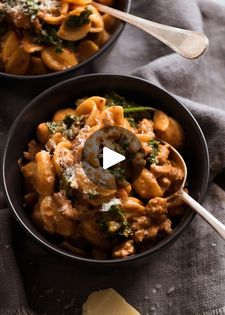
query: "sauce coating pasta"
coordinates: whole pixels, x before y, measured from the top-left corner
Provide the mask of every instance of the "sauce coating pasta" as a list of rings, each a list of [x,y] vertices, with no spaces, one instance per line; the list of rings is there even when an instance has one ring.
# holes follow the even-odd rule
[[[185,206],[179,198],[175,197],[168,201],[166,197],[184,177],[183,170],[174,159],[169,145],[161,140],[165,140],[178,149],[184,146],[184,133],[182,128],[176,120],[159,110],[150,110],[127,101],[115,93],[104,97],[94,96],[77,100],[74,107],[61,109],[54,113],[51,121],[40,123],[37,128],[37,138],[29,143],[27,151],[25,152],[21,169],[24,180],[26,206],[31,209],[31,217],[36,226],[44,233],[56,236],[57,244],[66,250],[80,256],[98,259],[121,258],[136,254],[149,248],[172,232],[185,210]],[[131,176],[124,174],[129,170],[123,169],[119,163],[110,171],[115,184],[113,189],[105,189],[92,182],[86,175],[82,167],[82,151],[86,140],[97,131],[102,128],[115,126],[124,128],[136,136],[142,143],[144,155],[135,162],[142,163],[143,168],[139,176],[133,180]],[[88,163],[97,170],[101,167],[100,156],[90,149]],[[134,150],[134,143],[122,138],[121,143],[124,150]],[[106,140],[110,144],[110,131]]]
[[[114,18],[106,14],[101,14],[92,4],[92,0],[0,0],[0,71],[16,75],[38,75],[60,71],[70,68],[87,59],[94,54],[107,42],[115,28],[115,22]],[[102,0],[98,2],[108,5],[114,5],[114,0]]]

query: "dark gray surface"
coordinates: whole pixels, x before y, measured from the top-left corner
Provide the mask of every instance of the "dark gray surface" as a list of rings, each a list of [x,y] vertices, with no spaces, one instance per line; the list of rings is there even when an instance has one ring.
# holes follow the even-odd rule
[[[33,243],[12,220],[8,210],[0,210],[0,314],[14,314],[13,309],[22,310],[25,315],[28,303],[33,311],[49,314],[79,314],[81,305],[90,291],[111,287],[115,288],[132,304],[140,310],[143,315],[152,314],[190,315],[195,314],[225,314],[225,242],[214,232],[198,216],[173,246],[154,257],[147,267],[120,272],[100,273],[90,270],[83,272],[73,265],[47,253]],[[98,71],[121,73],[134,73],[164,87],[178,96],[190,108],[197,118],[207,138],[211,159],[211,180],[225,167],[225,18],[225,8],[207,0],[194,1],[172,0],[140,0],[133,3],[133,12],[153,20],[177,26],[200,30],[204,29],[210,40],[210,47],[206,55],[195,61],[186,61],[152,38],[133,28],[128,26],[107,60]],[[1,132],[5,132],[27,99],[22,98],[33,90],[27,86],[20,87],[16,84],[5,83],[1,80],[0,90],[1,100],[0,104]],[[225,223],[225,192],[217,185],[211,182],[204,205]]]

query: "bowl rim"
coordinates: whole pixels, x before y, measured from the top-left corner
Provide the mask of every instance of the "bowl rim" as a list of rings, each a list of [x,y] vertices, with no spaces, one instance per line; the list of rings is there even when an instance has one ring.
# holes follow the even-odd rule
[[[204,199],[209,179],[209,153],[205,137],[197,121],[193,115],[174,94],[170,93],[163,88],[159,87],[147,80],[135,76],[106,73],[99,73],[95,74],[89,74],[68,79],[52,86],[41,93],[25,106],[16,119],[9,130],[5,144],[3,148],[3,152],[1,160],[1,178],[3,190],[8,205],[13,214],[16,219],[27,233],[32,236],[37,243],[46,249],[56,254],[74,261],[74,262],[87,263],[104,266],[107,265],[121,265],[135,260],[142,259],[149,255],[157,252],[162,248],[166,247],[166,245],[172,244],[192,221],[196,214],[192,209],[183,222],[178,225],[174,233],[173,233],[145,251],[126,258],[110,259],[99,260],[77,256],[62,249],[50,242],[42,234],[43,240],[38,236],[39,230],[35,233],[24,223],[13,203],[10,198],[7,187],[6,176],[6,170],[5,166],[7,153],[9,144],[19,122],[24,113],[31,109],[33,106],[50,93],[72,82],[76,83],[76,81],[100,77],[117,78],[142,82],[151,86],[168,97],[174,99],[190,117],[195,125],[197,132],[202,143],[202,146],[205,152],[204,159],[205,159],[204,176],[197,201],[201,203]]]
[[[115,42],[118,38],[122,32],[126,24],[126,22],[120,21],[120,23],[115,31],[110,37],[110,38],[97,52],[87,59],[80,63],[67,69],[61,71],[46,73],[48,74],[36,75],[17,75],[9,74],[0,71],[0,78],[2,78],[10,80],[28,80],[55,79],[61,77],[59,76],[67,75],[73,72],[75,73],[86,66],[90,63],[90,64],[99,57],[101,57]],[[125,5],[125,9],[122,11],[128,13],[130,12],[131,5],[131,1],[133,0],[124,0],[126,1]]]

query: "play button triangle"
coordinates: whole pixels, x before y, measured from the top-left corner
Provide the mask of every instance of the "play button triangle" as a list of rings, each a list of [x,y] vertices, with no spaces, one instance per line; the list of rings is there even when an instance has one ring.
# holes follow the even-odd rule
[[[116,164],[124,160],[125,160],[125,156],[122,155],[106,147],[103,147],[103,169],[107,169]]]

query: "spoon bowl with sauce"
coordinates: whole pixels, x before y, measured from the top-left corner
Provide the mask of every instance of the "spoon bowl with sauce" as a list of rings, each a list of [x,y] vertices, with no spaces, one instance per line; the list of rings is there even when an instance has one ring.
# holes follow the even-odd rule
[[[217,219],[207,210],[202,206],[187,193],[184,188],[186,183],[187,177],[187,167],[185,162],[183,158],[179,152],[172,146],[166,142],[160,139],[160,143],[161,142],[168,145],[170,150],[170,154],[172,155],[172,159],[179,166],[183,173],[183,179],[179,181],[178,186],[177,184],[175,188],[167,197],[168,201],[175,197],[175,196],[180,198],[188,205],[197,213],[224,239],[225,239],[225,225]]]

